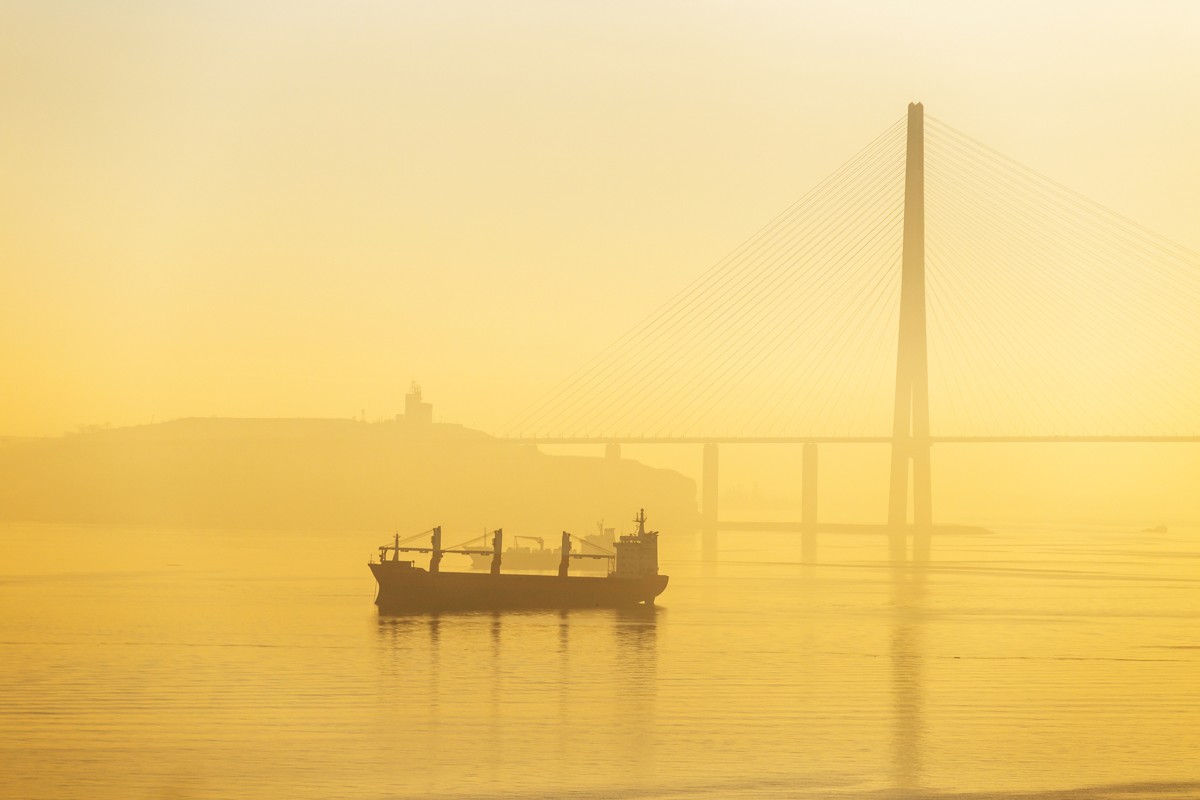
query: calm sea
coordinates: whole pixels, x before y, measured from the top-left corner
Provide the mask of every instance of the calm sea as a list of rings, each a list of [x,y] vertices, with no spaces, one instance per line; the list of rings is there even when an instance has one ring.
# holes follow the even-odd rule
[[[827,797],[1122,798],[1200,797],[1200,531],[1032,527],[936,539],[931,567],[899,570],[885,564],[886,543],[869,536],[824,534],[818,566],[800,566],[794,535],[721,533],[717,562],[705,562],[699,535],[664,536],[664,567],[672,583],[651,613],[601,611],[380,617],[372,604],[374,586],[364,561],[386,535],[190,531],[11,525],[0,527],[0,796],[8,798],[358,798],[444,797],[687,798]]]

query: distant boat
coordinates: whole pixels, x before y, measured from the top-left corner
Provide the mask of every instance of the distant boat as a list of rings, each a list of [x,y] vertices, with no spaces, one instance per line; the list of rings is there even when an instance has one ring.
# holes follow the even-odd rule
[[[514,539],[535,542],[537,547],[515,545],[507,547],[502,554],[503,563],[508,568],[523,571],[556,571],[561,563],[561,548],[546,548],[543,537],[525,536],[515,536]],[[584,553],[612,556],[615,537],[615,528],[603,528],[602,522],[598,527],[601,532],[584,537],[580,542]],[[610,568],[611,558],[582,558],[575,567],[584,571],[605,572]],[[472,570],[482,571],[490,569],[493,555],[489,551],[470,554]],[[488,546],[486,534],[481,540],[483,548]]]
[[[1168,533],[1168,526],[1165,524],[1160,524],[1155,526],[1145,528],[1140,531],[1142,533]]]
[[[445,553],[481,555],[490,551],[468,547],[442,548],[440,527],[432,529],[431,546],[404,546],[397,533],[393,544],[379,547],[379,560],[368,564],[379,585],[375,602],[381,612],[392,613],[474,609],[497,610],[516,608],[611,608],[650,604],[665,590],[669,577],[658,573],[658,532],[646,531],[644,509],[636,516],[637,532],[617,538],[613,553],[572,552],[572,535],[563,532],[557,575],[501,574],[500,569],[504,552],[502,529],[493,533],[490,574],[440,571],[440,563]],[[570,576],[569,569],[572,559],[611,560],[615,567],[605,576]],[[429,569],[417,568],[412,561],[398,559],[401,552],[430,553]]]

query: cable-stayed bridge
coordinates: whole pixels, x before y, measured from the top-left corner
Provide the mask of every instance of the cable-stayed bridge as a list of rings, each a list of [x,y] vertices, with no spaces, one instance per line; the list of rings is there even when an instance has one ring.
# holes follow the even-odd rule
[[[918,103],[909,112],[780,215],[510,423],[502,434],[509,440],[546,444],[606,444],[612,453],[623,443],[694,443],[704,446],[702,511],[706,528],[717,529],[717,448],[723,443],[796,443],[804,446],[801,529],[815,534],[817,446],[824,443],[885,444],[892,452],[888,527],[900,532],[911,519],[919,551],[933,523],[930,449],[935,443],[1200,442],[1200,257],[927,115]],[[896,533],[892,544],[902,555],[906,540]]]

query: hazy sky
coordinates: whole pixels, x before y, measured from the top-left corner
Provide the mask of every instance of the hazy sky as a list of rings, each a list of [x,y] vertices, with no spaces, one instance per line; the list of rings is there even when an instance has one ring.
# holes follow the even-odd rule
[[[911,100],[923,100],[929,113],[1183,244],[1200,250],[1200,103],[1200,4],[1193,2],[836,2],[545,3],[522,2],[11,2],[0,3],[0,173],[0,334],[7,388],[0,396],[0,434],[54,434],[83,423],[132,424],[188,415],[384,417],[396,413],[410,378],[422,381],[440,419],[496,428],[721,256],[900,117]]]

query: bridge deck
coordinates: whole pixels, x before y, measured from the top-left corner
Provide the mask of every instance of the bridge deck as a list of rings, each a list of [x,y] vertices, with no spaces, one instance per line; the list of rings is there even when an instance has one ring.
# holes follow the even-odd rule
[[[773,437],[751,436],[678,437],[648,436],[581,436],[577,437],[501,437],[490,441],[508,443],[554,445],[657,444],[891,444],[894,438],[886,436],[785,436]],[[1044,443],[1200,443],[1200,435],[1152,436],[1120,435],[1073,436],[1035,435],[1013,435],[1009,436],[930,436],[929,441],[933,444],[965,444],[998,443],[1035,444]]]

